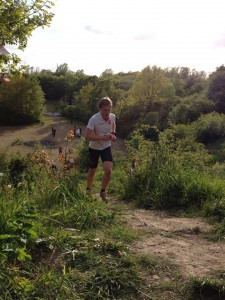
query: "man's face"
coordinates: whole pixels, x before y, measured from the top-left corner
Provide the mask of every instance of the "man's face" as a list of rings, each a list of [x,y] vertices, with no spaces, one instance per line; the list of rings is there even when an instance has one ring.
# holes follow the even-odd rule
[[[100,110],[100,112],[104,120],[108,120],[109,119],[109,115],[110,113],[112,108],[111,105],[105,105],[107,106],[103,106]]]

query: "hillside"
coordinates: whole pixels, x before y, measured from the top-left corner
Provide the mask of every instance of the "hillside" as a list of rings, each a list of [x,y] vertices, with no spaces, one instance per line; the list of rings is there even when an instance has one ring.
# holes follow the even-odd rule
[[[212,278],[214,273],[219,270],[225,270],[225,243],[214,242],[209,239],[210,232],[213,230],[213,226],[209,224],[204,220],[198,217],[189,218],[183,217],[181,211],[175,214],[165,211],[149,211],[142,209],[138,209],[133,205],[128,202],[123,202],[117,199],[111,198],[109,202],[109,209],[114,206],[119,206],[121,220],[138,234],[139,239],[130,246],[130,250],[134,255],[145,254],[151,255],[161,259],[166,260],[175,265],[181,274],[185,277],[205,277]],[[29,126],[21,126],[17,127],[11,126],[0,127],[0,149],[10,153],[18,151],[25,153],[31,151],[36,143],[40,143],[49,153],[53,161],[58,157],[58,146],[61,145],[64,147],[66,142],[65,137],[68,131],[73,129],[74,125],[63,119],[59,116],[53,114],[46,117],[44,124]],[[147,275],[147,281],[151,284],[155,285],[160,284],[162,279],[158,274]],[[123,141],[119,140],[114,146],[115,149],[123,150]],[[70,147],[75,147],[81,140],[77,138],[71,142]],[[176,296],[171,293],[165,294],[163,299],[169,299]],[[52,137],[51,128],[53,125],[56,129],[56,136]],[[169,275],[165,274],[162,275],[164,281],[170,281]],[[78,125],[84,132],[86,126]]]

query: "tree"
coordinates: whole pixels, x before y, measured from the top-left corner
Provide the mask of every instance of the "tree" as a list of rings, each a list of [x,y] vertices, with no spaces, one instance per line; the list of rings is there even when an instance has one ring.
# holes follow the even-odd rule
[[[121,72],[114,75],[114,76],[116,88],[123,90],[125,92],[129,91],[130,90],[132,86],[134,81],[136,78],[138,74],[138,72],[131,72],[125,73]]]
[[[40,83],[42,89],[45,95],[45,99],[48,101],[49,99],[50,101],[53,100],[57,101],[59,100],[65,96],[65,78],[64,76],[60,76],[60,77],[50,74],[46,73],[41,73],[37,75],[37,77]]]
[[[220,113],[225,113],[225,66],[223,65],[219,67],[218,67],[215,72],[212,73],[209,77],[208,96],[208,98],[214,101],[216,105],[216,111]]]
[[[127,128],[132,128],[140,126],[140,124],[151,125],[157,126],[161,129],[166,128],[167,115],[169,111],[169,108],[172,104],[175,94],[174,88],[169,78],[166,77],[165,71],[160,68],[155,66],[151,67],[148,66],[141,71],[136,77],[131,88],[128,92],[128,96],[126,100],[122,105],[121,103],[119,118],[123,119],[125,118],[128,123],[126,123]],[[132,106],[125,114],[124,112],[124,108],[127,106]],[[130,114],[128,113],[133,113],[135,110],[135,118]],[[151,118],[154,117],[154,120]]]
[[[74,102],[77,108],[78,114],[80,120],[85,121],[90,117],[93,112],[93,110],[91,110],[92,105],[91,104],[93,103],[93,99],[92,95],[94,90],[94,84],[92,83],[88,83],[88,84],[84,86],[80,89],[79,95],[75,100],[74,98]]]
[[[225,134],[225,116],[224,114],[220,114],[216,112],[213,112],[202,116],[198,118],[198,120],[194,123],[195,127],[196,140],[199,142],[206,144],[214,142],[220,138],[224,138]]]
[[[180,99],[179,103],[174,106],[170,112],[169,115],[170,120],[175,124],[187,124],[192,122],[196,120],[203,114],[207,114],[213,112],[215,109],[215,103],[211,100],[207,99],[204,95],[199,94],[195,94],[182,99]]]
[[[23,78],[15,78],[7,83],[2,83],[0,86],[0,125],[9,125],[28,124],[40,121],[44,111],[44,104],[45,100],[43,91],[39,85],[38,81],[35,77],[31,77],[27,78],[21,77]]]
[[[120,99],[121,95],[121,90],[120,90],[116,88],[114,78],[111,76],[101,76],[96,82],[93,89],[91,97],[92,98],[92,102],[90,103],[90,107],[91,111],[95,111],[97,108],[99,100],[103,97],[108,96],[113,102],[114,107],[119,99]]]
[[[78,95],[80,91],[84,86],[90,82],[90,84],[93,80],[95,81],[96,79],[92,79],[95,77],[91,76],[85,75],[83,70],[79,70],[75,72],[70,72],[66,74],[65,79],[65,98],[68,104],[72,104],[74,97],[75,99],[77,94]]]
[[[202,71],[200,72],[199,72],[194,69],[195,70],[190,70],[190,69],[186,67],[183,67],[179,68],[173,68],[169,69],[169,68],[165,69],[166,75],[169,79],[170,78],[174,86],[176,93],[176,95],[182,97],[192,95],[196,93],[198,93],[204,90],[205,89],[207,80],[206,79],[206,73]]]
[[[50,12],[51,7],[55,4],[49,0],[30,0],[32,1],[24,0],[0,0],[0,44],[5,45],[16,45],[21,51],[26,47],[28,38],[37,27],[49,26],[54,14]],[[18,56],[14,54],[8,55],[0,55],[0,67],[4,72],[6,68],[14,68],[20,61]]]
[[[61,76],[61,75],[65,76],[69,71],[69,68],[67,63],[63,63],[65,64],[62,64],[58,66],[57,67],[55,74],[57,76]]]
[[[166,68],[165,71],[166,76],[170,79],[173,84],[175,90],[175,94],[178,96],[183,97],[185,94],[184,86],[185,84],[184,80],[181,75],[180,68],[175,67],[173,68]]]
[[[111,69],[106,69],[105,72],[104,70],[100,76],[101,77],[113,76],[113,70]]]
[[[163,101],[172,97],[174,97],[174,89],[170,80],[165,76],[165,72],[162,69],[155,66],[151,67],[148,66],[141,71],[134,82],[129,94],[134,101],[139,103],[141,111],[145,112],[159,109],[158,108],[158,104]]]

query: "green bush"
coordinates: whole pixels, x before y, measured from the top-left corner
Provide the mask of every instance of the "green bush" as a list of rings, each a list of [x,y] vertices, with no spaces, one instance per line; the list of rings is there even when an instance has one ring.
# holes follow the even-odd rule
[[[187,138],[191,139],[191,137],[193,142],[195,137],[194,133],[194,129],[193,126],[189,125],[179,124],[178,125],[174,125],[164,131],[160,133],[160,136],[161,140],[162,138],[166,139],[170,143],[175,141],[179,139],[183,139]]]
[[[173,108],[169,114],[169,117],[172,122],[176,124],[188,124],[192,122],[197,120],[202,114],[207,114],[215,110],[215,105],[213,101],[209,100],[201,95],[197,94],[188,97],[184,99],[182,98],[179,103],[175,106]]]
[[[157,144],[152,143],[139,139],[137,144],[137,138],[135,135],[129,144],[134,154],[134,151],[138,157],[138,161],[137,166],[132,175],[126,177],[124,192],[125,199],[133,199],[137,202],[139,206],[156,209],[182,208],[187,209],[191,207],[201,208],[204,203],[208,200],[222,199],[225,187],[222,181],[220,184],[209,175],[208,175],[204,166],[205,159],[207,159],[207,153],[203,147],[195,143],[191,144],[186,143],[182,139],[170,144],[167,140],[163,139]]]
[[[157,141],[159,140],[159,136],[160,132],[158,128],[155,126],[145,125],[141,125],[139,129],[134,132],[134,134],[138,134],[142,135],[145,139],[149,139],[156,142]]]
[[[218,199],[214,199],[206,202],[203,208],[204,215],[208,217],[209,218],[213,219],[218,222],[223,222],[225,218],[225,197],[219,197]],[[225,226],[224,227],[225,229]]]
[[[39,85],[38,81],[33,77],[28,78],[14,78],[8,83],[4,85],[0,85],[0,124],[3,125],[31,124],[40,121],[44,111],[44,104],[45,100],[44,98],[44,94]]]
[[[85,174],[88,170],[89,160],[89,153],[88,146],[89,142],[85,140],[78,146],[78,156],[79,164],[79,168],[81,172],[85,172]]]
[[[225,136],[225,115],[214,112],[209,114],[203,115],[195,122],[196,140],[199,142],[206,144],[210,143],[219,139],[220,138]]]

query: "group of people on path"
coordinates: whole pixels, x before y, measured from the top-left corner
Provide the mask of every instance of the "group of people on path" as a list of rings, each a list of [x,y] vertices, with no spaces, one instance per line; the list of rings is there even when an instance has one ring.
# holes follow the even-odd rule
[[[74,135],[74,137],[76,137],[80,138],[82,135],[82,129],[80,128],[76,129],[76,126],[74,126],[74,131],[73,129]],[[56,128],[55,128],[52,126],[51,128],[52,136],[55,137],[56,135]]]

